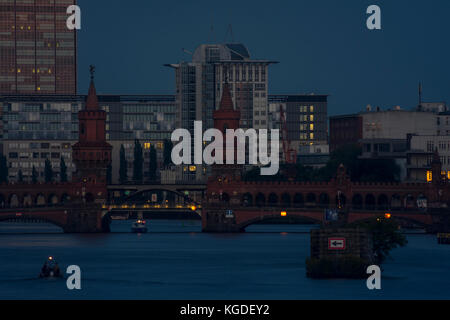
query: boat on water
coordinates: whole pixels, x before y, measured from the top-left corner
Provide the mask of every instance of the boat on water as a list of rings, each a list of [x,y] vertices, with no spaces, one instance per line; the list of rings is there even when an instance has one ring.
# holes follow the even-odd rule
[[[148,229],[146,225],[146,221],[144,220],[139,219],[133,223],[132,226],[131,231],[134,233],[145,233],[149,230]]]
[[[54,258],[55,257],[50,256],[45,262],[41,270],[39,277],[42,278],[48,279],[55,278],[61,278],[62,276],[60,269],[57,262]]]

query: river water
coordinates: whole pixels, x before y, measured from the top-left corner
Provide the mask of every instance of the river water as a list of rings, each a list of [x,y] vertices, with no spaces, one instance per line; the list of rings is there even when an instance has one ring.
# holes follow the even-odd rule
[[[365,280],[312,280],[305,277],[305,260],[309,255],[309,232],[311,225],[251,225],[244,234],[201,234],[199,221],[173,221],[156,220],[150,222],[150,232],[142,235],[129,233],[131,221],[114,221],[111,234],[84,235],[62,234],[58,228],[45,224],[0,223],[0,299],[238,299],[450,299],[450,246],[438,245],[435,236],[423,234],[408,234],[408,246],[392,251],[392,258],[383,265],[382,290],[372,291],[367,289]],[[37,278],[43,262],[49,254],[55,256],[64,271],[68,265],[79,265],[82,272],[82,290],[67,290],[65,279],[45,280]]]

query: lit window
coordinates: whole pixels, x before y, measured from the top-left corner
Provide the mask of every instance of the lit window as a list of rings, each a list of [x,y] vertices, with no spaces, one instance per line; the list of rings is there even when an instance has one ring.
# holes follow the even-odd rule
[[[150,149],[151,147],[151,143],[147,143],[149,142],[145,143],[144,144],[144,149]]]
[[[314,115],[310,115],[310,121],[313,122],[314,120]]]
[[[310,111],[311,113],[314,112],[314,106],[310,106]]]
[[[427,182],[431,182],[432,180],[432,171],[427,171]]]
[[[314,133],[310,133],[310,140],[313,140],[314,138]]]
[[[310,124],[310,131],[314,131],[314,124]]]
[[[197,167],[195,166],[189,166],[189,171],[191,172],[195,172],[197,169]]]
[[[42,89],[39,87],[37,87],[37,91],[40,91]]]

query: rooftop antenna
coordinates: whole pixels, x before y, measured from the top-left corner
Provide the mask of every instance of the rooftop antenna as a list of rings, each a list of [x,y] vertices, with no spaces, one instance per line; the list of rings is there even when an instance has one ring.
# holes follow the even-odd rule
[[[193,53],[184,48],[182,48],[182,50],[183,54],[187,54],[191,56],[193,56]],[[184,60],[184,55],[183,58]]]
[[[227,37],[230,32],[232,43],[234,43],[234,37],[232,27],[231,23],[230,25],[229,23],[225,37],[225,43],[227,38]]]
[[[95,70],[96,67],[93,65],[88,66],[90,67],[90,76],[91,80],[94,80]]]
[[[192,55],[193,55],[193,53],[184,48],[182,48],[182,51],[187,54]]]
[[[422,106],[422,85],[420,81],[419,83],[418,92],[419,100],[419,104],[418,106],[420,110]]]
[[[211,18],[210,34],[208,39],[207,42],[209,43],[213,43],[217,42],[215,40],[214,29],[213,18]]]

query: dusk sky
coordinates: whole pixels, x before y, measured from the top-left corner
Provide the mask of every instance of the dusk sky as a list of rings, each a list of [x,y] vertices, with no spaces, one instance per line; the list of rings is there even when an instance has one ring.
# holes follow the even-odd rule
[[[357,112],[369,104],[386,108],[398,105],[408,109],[417,105],[417,88],[420,80],[423,84],[424,101],[450,101],[450,41],[447,37],[450,30],[450,0],[395,0],[381,1],[345,0],[245,1],[241,0],[213,1],[202,0],[194,1],[103,0],[97,1],[78,0],[82,15],[82,25],[78,40],[79,93],[86,94],[89,80],[89,64],[97,65],[96,84],[99,93],[114,94],[173,94],[175,90],[174,71],[162,65],[192,59],[189,55],[182,52],[182,47],[192,52],[200,44],[210,42],[222,43],[233,41],[230,34],[226,37],[228,25],[232,24],[234,40],[247,46],[253,58],[275,60],[281,63],[270,67],[270,94],[287,94],[306,93],[329,94],[329,115]],[[366,8],[373,4],[380,5],[382,13],[382,31],[369,31],[366,27]],[[211,25],[215,28],[212,36]]]

